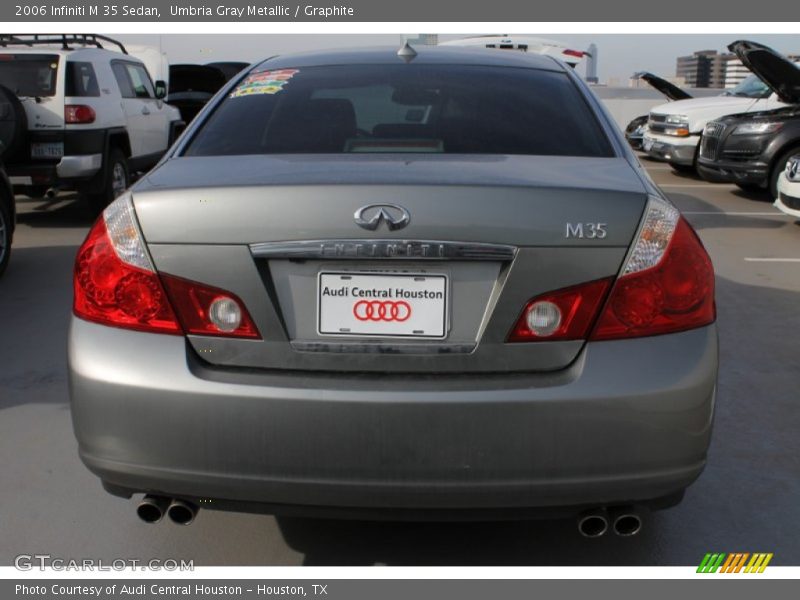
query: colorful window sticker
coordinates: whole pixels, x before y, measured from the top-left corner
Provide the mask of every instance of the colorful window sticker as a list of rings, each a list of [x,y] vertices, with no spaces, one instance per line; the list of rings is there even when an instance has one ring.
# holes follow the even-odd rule
[[[260,94],[275,94],[281,91],[284,85],[289,82],[294,75],[299,72],[299,69],[281,69],[257,72],[250,75],[230,94],[231,98]]]

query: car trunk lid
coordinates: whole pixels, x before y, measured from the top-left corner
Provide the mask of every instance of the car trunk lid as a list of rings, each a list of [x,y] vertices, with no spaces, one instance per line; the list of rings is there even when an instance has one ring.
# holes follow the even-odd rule
[[[492,157],[383,157],[289,157],[181,158],[167,161],[132,190],[141,228],[159,271],[229,290],[243,300],[264,338],[259,341],[189,336],[194,350],[207,361],[222,366],[326,371],[485,372],[556,370],[573,362],[583,344],[583,340],[509,344],[506,337],[529,299],[542,293],[616,275],[639,224],[647,196],[642,182],[623,158]],[[384,287],[401,293],[442,292],[442,299],[420,309],[442,311],[421,334],[399,329],[374,333],[345,331],[357,322],[351,318],[339,332],[322,323],[329,301],[322,296],[325,287],[335,292],[347,286],[370,290]],[[410,217],[403,227],[391,229],[383,218],[373,228],[358,226],[356,215],[362,207],[381,207],[404,209]],[[376,296],[350,297],[352,304]]]

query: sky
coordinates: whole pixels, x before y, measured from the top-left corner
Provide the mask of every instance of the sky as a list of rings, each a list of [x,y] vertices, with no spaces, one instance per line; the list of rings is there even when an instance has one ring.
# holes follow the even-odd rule
[[[598,74],[602,83],[612,78],[623,81],[637,71],[646,70],[668,77],[675,76],[675,57],[706,49],[724,51],[727,44],[738,39],[751,39],[767,45],[781,52],[800,52],[800,35],[768,34],[755,35],[675,34],[601,34],[595,35],[571,34],[559,35],[547,34],[546,38],[561,41],[576,49],[585,50],[592,42],[598,46]],[[338,34],[334,35],[306,34],[247,34],[237,35],[229,34],[207,35],[179,34],[150,35],[142,34],[124,34],[111,36],[125,43],[158,46],[166,52],[171,63],[201,63],[230,60],[252,62],[279,53],[341,47],[400,44],[401,36],[394,34],[369,35],[365,34]],[[464,36],[441,35],[440,42]],[[583,74],[583,66],[578,71]],[[478,32],[488,34],[497,32]]]

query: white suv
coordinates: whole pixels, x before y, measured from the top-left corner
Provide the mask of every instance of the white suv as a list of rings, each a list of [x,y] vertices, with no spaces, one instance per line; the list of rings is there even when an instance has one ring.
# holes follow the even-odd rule
[[[169,147],[184,124],[177,109],[163,102],[167,86],[162,80],[153,83],[143,61],[129,55],[120,42],[99,35],[58,34],[54,35],[0,35],[0,87],[0,100],[6,103],[0,111],[0,121],[6,121],[0,146],[4,147],[3,160],[16,192],[35,197],[61,189],[75,189],[84,194],[94,209],[103,208],[129,185],[130,173],[151,168]],[[112,51],[103,46],[112,44],[118,49]]]

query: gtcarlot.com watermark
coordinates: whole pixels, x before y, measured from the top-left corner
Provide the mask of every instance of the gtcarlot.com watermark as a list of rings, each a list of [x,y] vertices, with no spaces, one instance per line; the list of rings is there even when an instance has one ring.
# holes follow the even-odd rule
[[[14,562],[15,568],[22,571],[40,570],[69,571],[123,571],[127,570],[154,571],[194,571],[193,560],[175,559],[154,559],[144,560],[132,558],[119,558],[108,560],[93,558],[82,558],[78,559],[57,557],[47,554],[22,554],[16,556]]]

